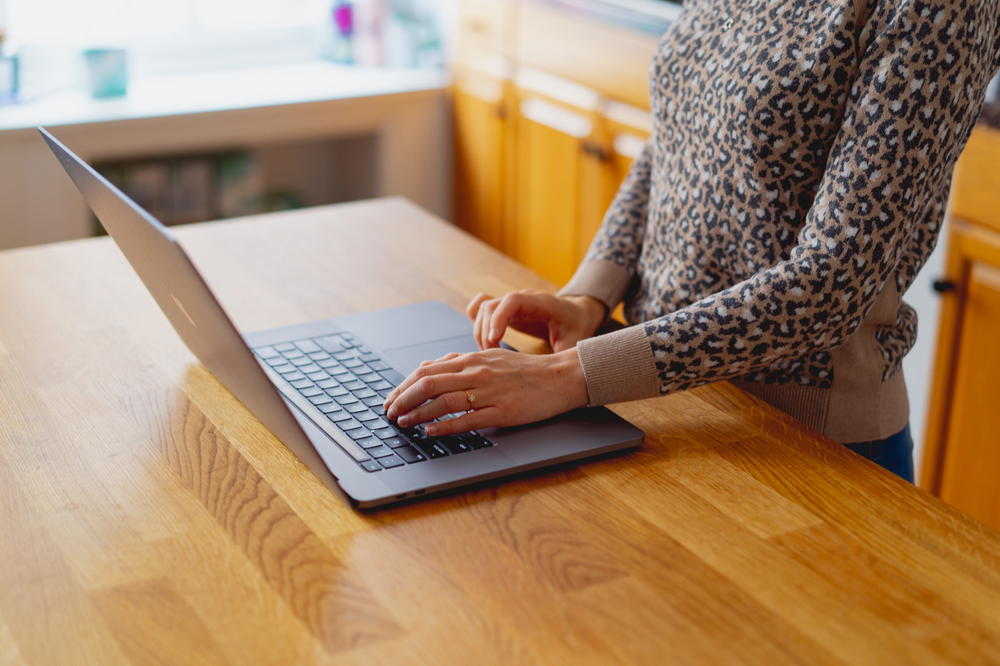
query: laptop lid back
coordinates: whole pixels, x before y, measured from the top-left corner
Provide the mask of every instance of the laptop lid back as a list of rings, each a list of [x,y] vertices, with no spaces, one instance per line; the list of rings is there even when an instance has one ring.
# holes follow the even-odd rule
[[[172,233],[57,140],[44,128],[38,130],[103,226],[114,240],[187,347],[229,390],[329,487],[340,492],[335,479],[218,301]]]

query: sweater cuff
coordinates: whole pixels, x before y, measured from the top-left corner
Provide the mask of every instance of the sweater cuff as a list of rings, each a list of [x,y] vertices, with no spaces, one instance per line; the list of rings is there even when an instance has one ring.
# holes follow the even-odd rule
[[[587,386],[590,406],[649,398],[659,395],[659,382],[651,346],[641,324],[603,335],[582,340],[576,345]]]
[[[623,300],[631,275],[625,267],[608,260],[600,259],[593,259],[582,263],[577,269],[573,277],[558,293],[563,296],[576,295],[590,296],[603,302],[610,313]]]

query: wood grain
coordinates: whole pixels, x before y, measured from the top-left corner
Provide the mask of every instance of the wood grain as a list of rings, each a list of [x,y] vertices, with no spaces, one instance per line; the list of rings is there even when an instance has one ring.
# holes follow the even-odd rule
[[[376,512],[358,513],[328,490],[187,353],[110,240],[99,239],[0,253],[0,664],[291,663],[401,664],[1000,663],[1000,535],[725,383],[615,408],[647,432],[646,444],[633,453],[529,475]],[[399,199],[389,199],[187,227],[177,233],[241,328],[250,330],[438,297],[458,308],[475,292],[552,286],[491,248]]]

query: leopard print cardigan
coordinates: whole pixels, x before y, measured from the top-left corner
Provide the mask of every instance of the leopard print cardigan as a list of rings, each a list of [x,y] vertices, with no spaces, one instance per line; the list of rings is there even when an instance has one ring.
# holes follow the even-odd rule
[[[562,293],[592,295],[612,309],[624,300],[629,328],[580,342],[578,347],[592,405],[644,398],[729,379],[844,443],[884,437],[902,429],[909,416],[900,362],[916,338],[916,313],[900,299],[933,248],[943,220],[953,166],[981,109],[987,84],[1000,64],[1000,0],[692,0],[659,42],[649,70],[653,135],[621,186],[583,263]]]

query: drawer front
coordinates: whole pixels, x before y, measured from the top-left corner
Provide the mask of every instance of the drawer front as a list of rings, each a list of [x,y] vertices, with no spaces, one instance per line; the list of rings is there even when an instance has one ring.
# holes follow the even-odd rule
[[[645,109],[649,109],[648,86],[648,68],[658,40],[656,36],[602,23],[567,10],[543,6],[539,3],[520,3],[514,22],[514,55],[518,62],[573,81],[591,88],[608,97]]]

